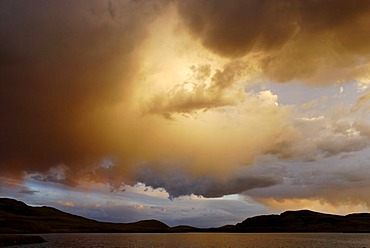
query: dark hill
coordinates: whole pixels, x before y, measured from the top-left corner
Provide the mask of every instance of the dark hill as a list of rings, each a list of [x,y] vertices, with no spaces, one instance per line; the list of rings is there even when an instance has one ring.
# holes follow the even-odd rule
[[[115,223],[101,222],[66,213],[51,207],[32,207],[27,205],[22,202],[16,200],[5,198],[0,198],[0,233],[54,233],[77,232],[168,232],[169,226],[161,222],[154,220],[148,220],[131,223]]]
[[[239,232],[370,232],[370,214],[352,214],[345,216],[326,214],[305,210],[298,211],[287,211],[279,215],[265,215],[249,218],[236,225],[234,231]]]

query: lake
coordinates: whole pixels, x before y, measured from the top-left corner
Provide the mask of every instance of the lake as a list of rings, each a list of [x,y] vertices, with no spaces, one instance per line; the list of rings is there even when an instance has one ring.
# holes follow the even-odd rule
[[[353,234],[331,233],[298,233],[260,234],[239,234],[217,233],[181,233],[177,234],[43,234],[39,235],[49,242],[40,244],[22,245],[17,247],[32,247],[36,248],[49,247],[71,248],[74,247],[94,247],[115,248],[119,247],[132,248],[152,248],[156,247],[173,248],[179,248],[192,247],[197,248],[206,247],[229,248],[233,247],[238,248],[242,247],[259,248],[273,247],[276,248],[308,248],[312,247],[319,248],[348,248],[352,247],[357,248],[370,248],[370,234]]]

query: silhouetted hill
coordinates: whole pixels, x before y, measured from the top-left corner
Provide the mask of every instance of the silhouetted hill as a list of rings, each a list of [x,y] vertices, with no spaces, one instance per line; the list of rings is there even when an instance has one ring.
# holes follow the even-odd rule
[[[51,207],[32,207],[27,205],[22,202],[16,200],[5,198],[0,198],[0,233],[54,233],[77,232],[168,232],[169,226],[161,222],[154,220],[146,220],[133,223],[116,223],[100,222],[75,215],[66,213]]]
[[[188,226],[177,226],[171,228],[162,222],[155,220],[146,220],[133,223],[115,223],[101,222],[66,213],[51,207],[32,207],[16,200],[5,198],[0,198],[0,233],[64,233],[83,232],[88,233],[119,232],[140,232],[144,233],[167,232],[370,232],[370,214],[366,213],[359,213],[342,216],[337,215],[320,213],[307,210],[293,211],[287,211],[279,215],[264,215],[249,218],[236,225],[228,225],[217,228],[199,228]]]
[[[279,215],[265,215],[249,218],[236,225],[234,231],[239,232],[370,232],[370,214],[363,213],[359,214],[351,214],[346,216],[342,216],[330,214],[326,214],[305,210],[298,211],[287,211]]]

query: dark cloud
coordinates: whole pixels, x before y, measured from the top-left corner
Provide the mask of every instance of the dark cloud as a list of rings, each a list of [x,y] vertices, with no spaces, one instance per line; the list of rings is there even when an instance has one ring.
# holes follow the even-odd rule
[[[135,49],[145,37],[146,27],[158,14],[162,3],[155,1],[123,1],[59,1],[37,0],[32,2],[26,1],[0,1],[0,73],[1,77],[0,88],[0,173],[5,175],[18,174],[23,170],[34,171],[46,171],[50,167],[62,163],[72,166],[82,167],[87,164],[97,163],[103,156],[112,152],[113,141],[108,132],[111,128],[112,108],[130,94],[131,79],[136,67]]]
[[[211,198],[216,197],[222,197],[223,195],[236,194],[255,188],[262,188],[277,184],[280,179],[269,176],[264,176],[256,175],[251,171],[244,172],[225,178],[214,178],[210,176],[194,177],[180,169],[165,169],[167,170],[154,169],[150,167],[143,167],[136,172],[136,180],[155,189],[163,188],[168,192],[170,200],[171,199],[182,196],[193,195],[202,196]]]
[[[31,189],[29,188],[24,187],[18,191],[18,193],[25,194],[27,194],[32,195],[40,192],[41,191]]]
[[[370,34],[367,30],[370,22],[370,2],[366,0],[356,0],[351,2],[344,0],[311,0],[307,1],[291,0],[274,1],[256,0],[238,0],[230,2],[224,1],[200,0],[178,1],[179,11],[192,35],[201,41],[204,46],[221,55],[232,58],[242,57],[249,53],[258,53],[264,56],[262,66],[264,73],[274,80],[283,82],[295,79],[304,79],[317,73],[327,74],[328,69],[335,68],[345,68],[353,70],[352,66],[361,64],[355,57],[365,57],[369,62],[370,46]],[[317,72],[324,67],[326,68],[324,72]],[[330,77],[328,74],[324,78]]]
[[[295,32],[296,27],[292,21],[294,19],[295,11],[292,1],[281,1],[277,2],[261,1],[254,0],[250,1],[239,0],[230,2],[218,1],[179,1],[179,11],[191,31],[200,39],[203,44],[216,52],[229,57],[240,57],[251,51],[256,45],[263,49],[268,49],[277,48],[284,44]]]
[[[55,175],[46,174],[35,174],[37,175],[32,175],[31,178],[37,181],[45,182],[49,182],[63,185],[71,187],[74,187],[78,185],[78,183],[77,182],[70,179],[71,178],[61,177],[61,178]]]

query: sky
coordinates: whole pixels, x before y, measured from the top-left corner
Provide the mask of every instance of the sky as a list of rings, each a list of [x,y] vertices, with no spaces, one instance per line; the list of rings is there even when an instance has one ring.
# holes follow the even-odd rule
[[[35,206],[52,206],[67,212],[102,221],[131,222],[146,219],[157,219],[171,226],[184,225],[206,227],[237,223],[251,216],[303,209],[339,214],[370,211],[370,40],[370,0],[281,0],[277,1],[259,0],[152,0],[88,0],[0,0],[0,196],[14,198]]]

